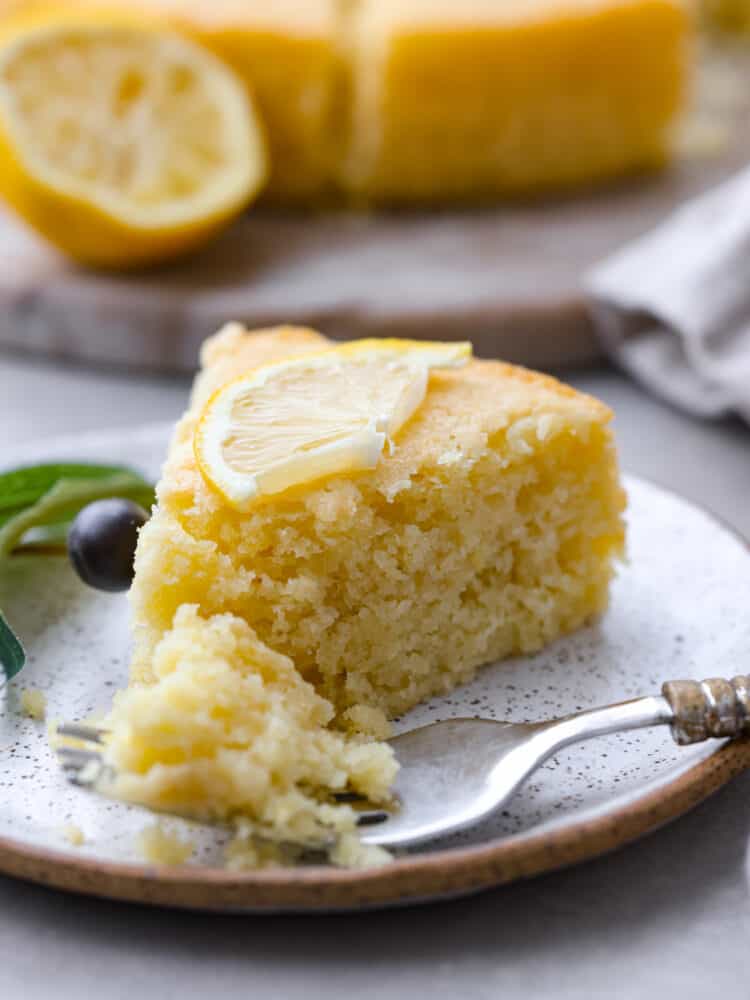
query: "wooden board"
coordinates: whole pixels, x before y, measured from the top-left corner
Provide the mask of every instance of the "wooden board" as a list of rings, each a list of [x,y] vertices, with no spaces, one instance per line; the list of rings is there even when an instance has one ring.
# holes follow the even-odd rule
[[[598,349],[581,292],[581,277],[591,265],[660,222],[681,201],[717,183],[750,160],[750,54],[741,49],[704,64],[694,126],[716,131],[706,147],[704,133],[675,167],[657,177],[634,179],[607,190],[531,205],[426,214],[318,215],[251,213],[199,255],[175,265],[122,278],[79,270],[45,247],[8,217],[0,216],[0,346],[104,364],[164,370],[193,370],[200,342],[230,318],[254,327],[286,322],[314,325],[335,338],[390,335],[436,338],[472,338],[478,353],[547,368],[595,359]]]

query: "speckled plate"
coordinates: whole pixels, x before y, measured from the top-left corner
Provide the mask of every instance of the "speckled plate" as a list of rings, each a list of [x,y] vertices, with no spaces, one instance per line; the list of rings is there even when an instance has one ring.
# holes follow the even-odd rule
[[[153,819],[145,811],[105,800],[67,783],[47,746],[45,726],[19,713],[21,689],[34,686],[46,694],[50,719],[73,720],[107,707],[114,689],[125,682],[128,657],[127,600],[85,590],[62,559],[36,557],[16,560],[1,573],[0,603],[26,643],[30,659],[23,673],[3,691],[0,717],[0,871],[73,891],[149,903],[229,910],[314,910],[387,905],[462,894],[579,861],[623,844],[686,811],[750,763],[750,741],[677,748],[664,728],[599,739],[563,752],[540,770],[503,812],[472,831],[408,853],[384,868],[355,873],[321,866],[240,874],[225,872],[220,865],[222,837],[213,830],[175,820],[175,828],[186,827],[197,848],[191,865],[170,869],[144,866],[135,849],[136,834]],[[412,711],[401,723],[402,729],[445,717],[470,714],[521,721],[548,717],[658,691],[663,680],[736,673],[746,663],[750,642],[750,555],[744,543],[705,512],[650,484],[629,479],[629,561],[614,585],[611,609],[600,623],[554,644],[542,654],[486,667],[474,683]],[[50,442],[3,458],[5,463],[67,458],[128,462],[155,476],[166,450],[169,428],[162,426]],[[75,848],[64,837],[68,823],[81,828],[86,842]]]

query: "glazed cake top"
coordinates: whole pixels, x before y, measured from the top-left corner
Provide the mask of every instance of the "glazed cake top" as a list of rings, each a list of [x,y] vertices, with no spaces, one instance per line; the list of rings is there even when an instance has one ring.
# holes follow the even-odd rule
[[[604,404],[547,376],[502,362],[474,360],[463,368],[432,372],[427,396],[412,419],[399,433],[393,452],[384,454],[375,470],[357,474],[357,482],[367,481],[389,500],[409,484],[411,477],[426,469],[448,472],[451,463],[474,462],[490,443],[498,448],[498,438],[504,436],[509,462],[516,455],[530,454],[537,446],[563,429],[586,436],[592,426],[608,424],[612,414]],[[310,328],[282,327],[250,333],[238,324],[230,324],[204,344],[201,356],[202,369],[195,382],[190,408],[177,429],[159,492],[160,501],[168,506],[172,498],[181,506],[205,503],[212,510],[223,502],[202,479],[193,454],[193,432],[204,403],[215,389],[259,366],[282,358],[323,351],[331,342]],[[310,487],[310,495],[321,491],[317,484]]]

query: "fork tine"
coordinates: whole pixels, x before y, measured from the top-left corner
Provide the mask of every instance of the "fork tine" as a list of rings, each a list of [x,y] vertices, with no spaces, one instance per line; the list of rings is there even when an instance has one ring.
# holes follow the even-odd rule
[[[358,815],[356,825],[359,827],[373,826],[384,822],[391,817],[391,813],[381,810],[363,812]]]
[[[57,748],[56,753],[59,760],[65,767],[76,768],[80,769],[93,762],[102,762],[101,752],[64,746]]]
[[[68,779],[74,784],[84,787],[95,787],[105,775],[114,775],[113,771],[105,762],[102,754],[99,750],[59,745],[55,751],[59,763]]]
[[[57,734],[62,736],[99,744],[103,743],[107,732],[105,729],[96,726],[78,723],[65,723],[57,726]]]

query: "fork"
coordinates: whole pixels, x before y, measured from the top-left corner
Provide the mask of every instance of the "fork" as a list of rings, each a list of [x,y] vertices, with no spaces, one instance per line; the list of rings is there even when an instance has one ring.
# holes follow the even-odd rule
[[[336,798],[365,806],[358,817],[362,843],[390,848],[409,847],[473,827],[505,805],[523,783],[543,763],[563,747],[597,736],[660,725],[670,725],[673,738],[680,746],[715,738],[730,738],[750,734],[750,676],[738,676],[729,680],[714,678],[700,682],[688,680],[665,682],[659,696],[647,696],[538,723],[513,723],[477,718],[459,718],[437,722],[399,734],[389,742],[401,767],[394,786],[394,808],[367,809],[364,799],[348,792]],[[77,784],[94,787],[109,768],[101,754],[107,731],[97,727],[73,723],[57,726],[58,736],[83,742],[86,746],[57,745],[56,753],[69,778]]]

